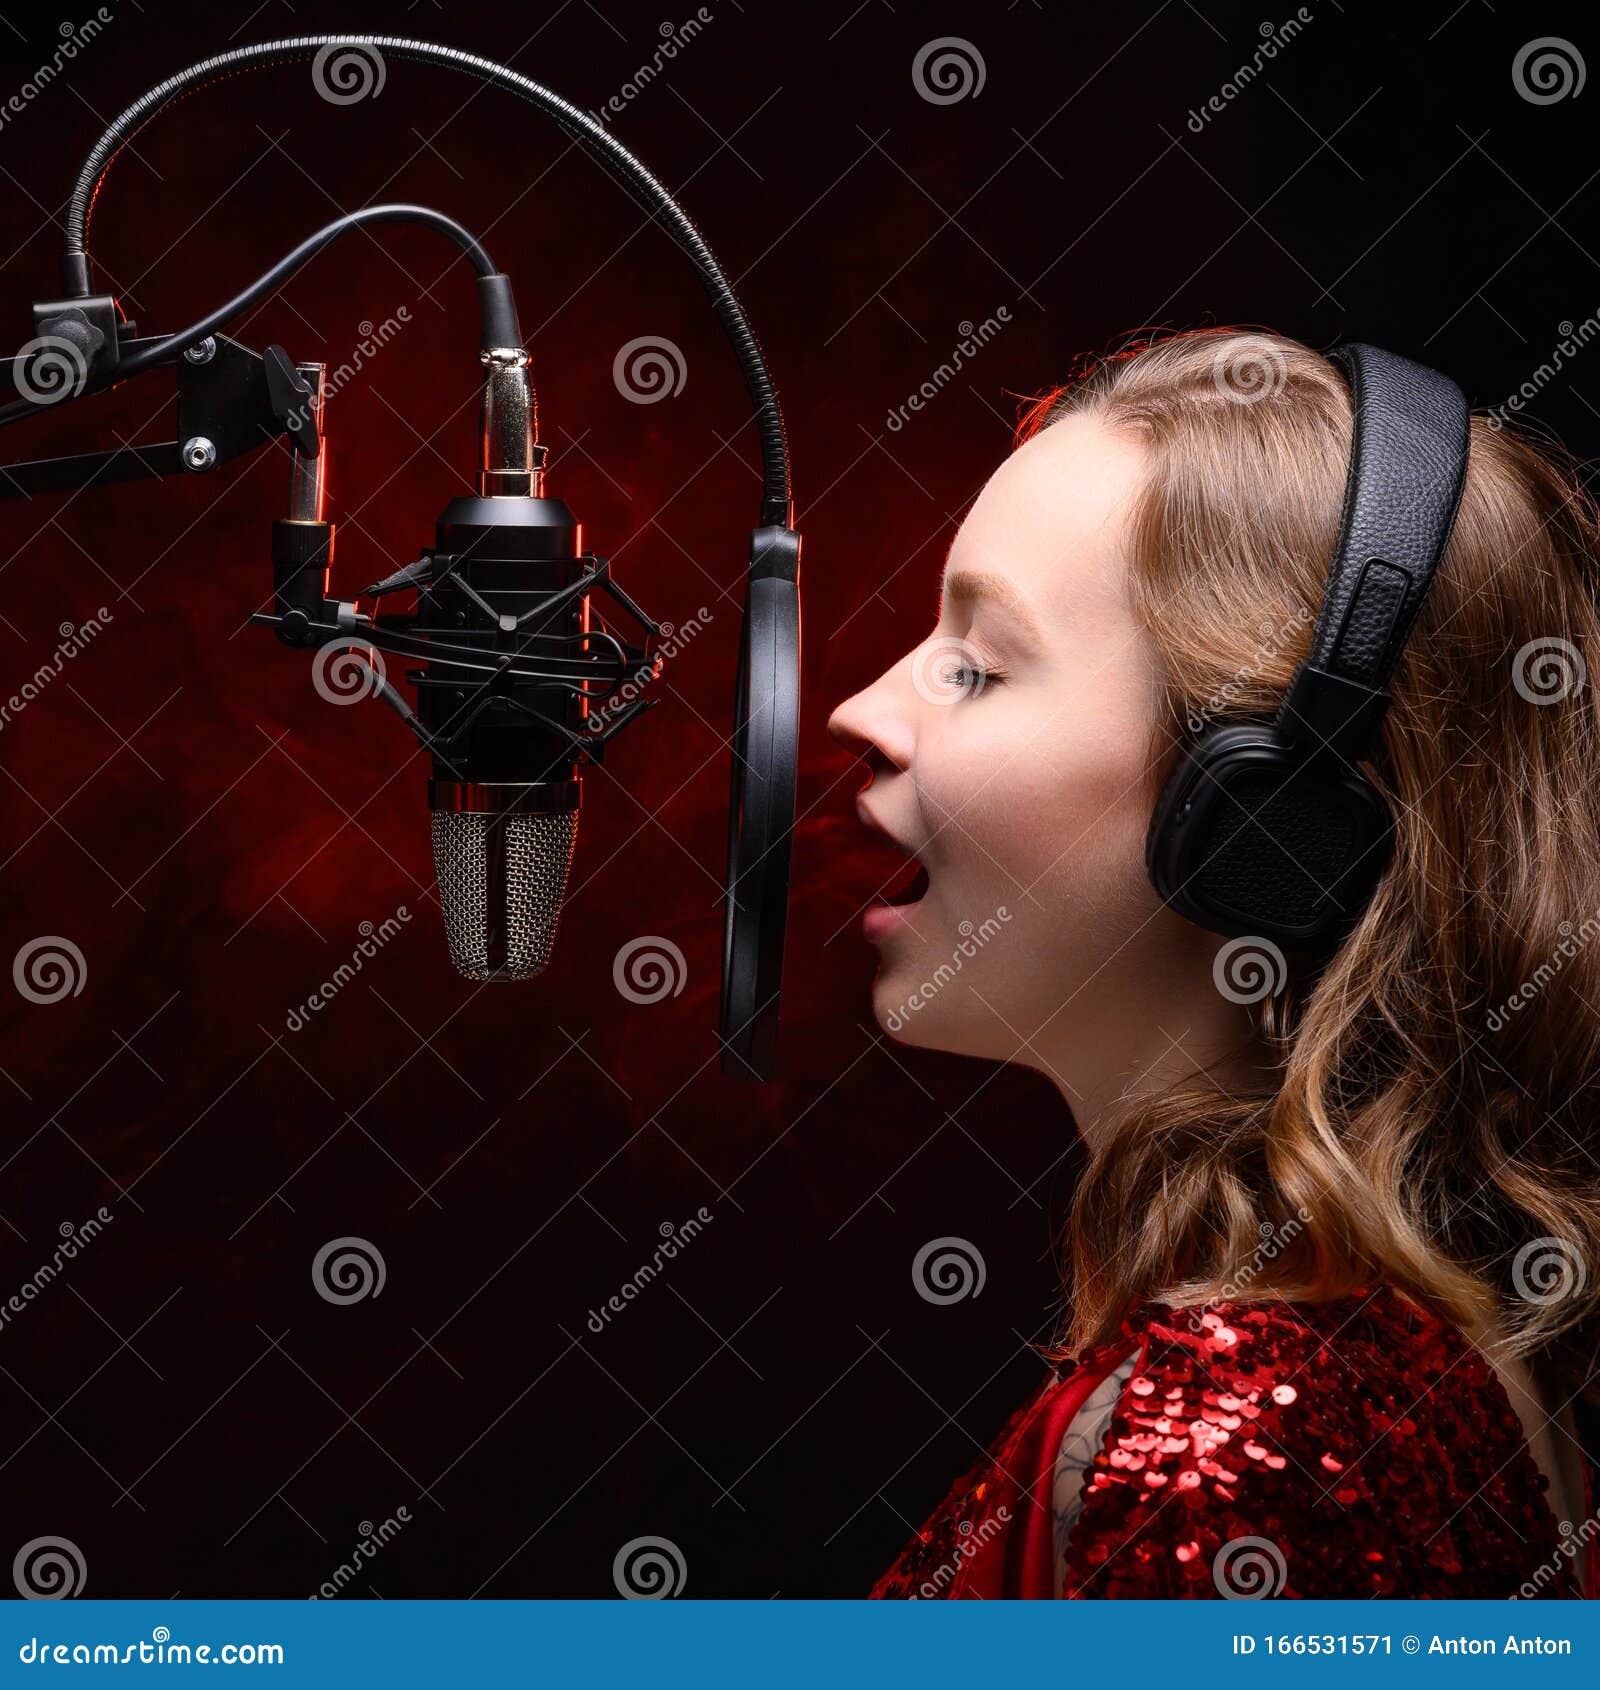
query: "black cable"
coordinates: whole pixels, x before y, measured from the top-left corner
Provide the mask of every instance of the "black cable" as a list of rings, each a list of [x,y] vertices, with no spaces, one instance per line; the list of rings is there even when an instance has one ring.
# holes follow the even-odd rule
[[[394,204],[360,209],[342,217],[313,234],[239,294],[186,329],[154,345],[141,348],[118,364],[117,381],[158,365],[176,360],[186,348],[212,333],[271,294],[308,261],[348,231],[369,224],[412,220],[438,229],[455,241],[472,263],[480,278],[498,274],[485,248],[467,229],[447,216],[426,206]]]
[[[462,50],[404,38],[373,35],[313,35],[245,46],[198,62],[145,93],[114,120],[88,155],[68,205],[62,281],[67,296],[87,297],[90,291],[87,240],[91,211],[117,152],[166,106],[202,85],[242,71],[343,52],[435,64],[495,85],[533,104],[616,175],[695,265],[739,363],[755,411],[763,460],[762,523],[791,524],[789,453],[782,417],[761,349],[726,276],[693,222],[647,168],[605,129],[574,105],[518,72]]]
[[[399,203],[366,208],[349,213],[310,236],[239,294],[182,331],[131,353],[120,361],[111,379],[118,382],[179,358],[186,348],[206,338],[271,294],[328,245],[350,231],[369,224],[399,221],[419,222],[443,232],[461,248],[482,280],[499,276],[484,246],[463,226],[442,213],[427,207]],[[21,398],[0,409],[0,427],[46,408],[55,401],[36,402]],[[484,345],[504,343],[505,329],[484,303]]]

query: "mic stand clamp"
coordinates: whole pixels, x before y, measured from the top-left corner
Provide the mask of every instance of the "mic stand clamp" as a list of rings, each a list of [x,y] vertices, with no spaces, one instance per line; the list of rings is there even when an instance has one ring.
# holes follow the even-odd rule
[[[175,365],[178,406],[178,438],[160,443],[129,446],[0,466],[0,496],[18,496],[171,475],[205,473],[280,436],[289,435],[299,449],[313,454],[320,448],[305,410],[306,396],[294,387],[296,367],[280,346],[269,346],[263,355],[220,333],[192,346]],[[129,343],[130,348],[156,344],[163,336]],[[12,367],[29,363],[26,355],[19,355]]]

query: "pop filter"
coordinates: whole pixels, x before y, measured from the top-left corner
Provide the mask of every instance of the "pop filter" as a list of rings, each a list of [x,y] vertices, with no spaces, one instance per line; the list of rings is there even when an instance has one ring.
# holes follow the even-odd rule
[[[800,536],[787,527],[755,529],[739,653],[731,761],[720,1031],[723,1074],[748,1079],[769,1080],[774,1066],[786,932],[798,745],[800,628],[799,584]]]

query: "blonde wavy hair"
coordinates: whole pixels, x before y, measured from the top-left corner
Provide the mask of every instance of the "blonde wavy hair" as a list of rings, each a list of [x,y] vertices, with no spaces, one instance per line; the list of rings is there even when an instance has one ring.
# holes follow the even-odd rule
[[[1294,970],[1261,1006],[1261,1028],[1278,1057],[1277,1090],[1233,1097],[1196,1074],[1159,1097],[1129,1099],[1102,1124],[1071,1202],[1060,1356],[1114,1337],[1121,1316],[1148,1299],[1180,1306],[1221,1299],[1324,1300],[1381,1279],[1475,1337],[1600,1401],[1593,1387],[1600,1280],[1600,537],[1595,506],[1560,450],[1475,414],[1468,471],[1454,532],[1393,680],[1379,749],[1365,767],[1395,814],[1394,851],[1369,907],[1330,959]],[[1339,523],[1353,423],[1349,391],[1337,367],[1307,346],[1271,333],[1219,328],[1139,341],[1083,366],[1022,416],[1017,444],[1065,415],[1088,413],[1145,443],[1150,470],[1130,522],[1134,602],[1165,667],[1165,717],[1151,761],[1151,803],[1195,721],[1274,713],[1310,643]]]

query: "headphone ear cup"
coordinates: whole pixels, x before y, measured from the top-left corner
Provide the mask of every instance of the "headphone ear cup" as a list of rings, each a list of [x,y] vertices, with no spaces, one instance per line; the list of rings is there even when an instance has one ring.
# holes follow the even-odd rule
[[[1272,723],[1232,724],[1208,728],[1181,754],[1152,814],[1145,855],[1153,885],[1170,907],[1205,928],[1232,936],[1255,935],[1294,949],[1314,949],[1341,935],[1364,905],[1386,863],[1392,840],[1392,819],[1381,795],[1364,776],[1328,759],[1310,759],[1279,741]]]

